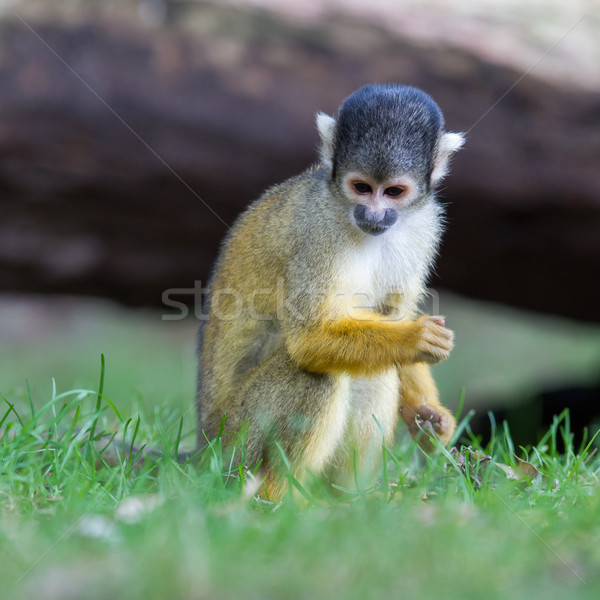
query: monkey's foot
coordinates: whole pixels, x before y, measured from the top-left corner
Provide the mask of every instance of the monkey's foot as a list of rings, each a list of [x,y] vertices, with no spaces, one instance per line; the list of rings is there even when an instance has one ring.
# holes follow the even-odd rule
[[[430,405],[422,404],[417,409],[407,406],[401,406],[401,415],[407,426],[412,437],[417,439],[421,448],[427,452],[431,452],[436,448],[432,442],[432,438],[436,439],[444,445],[448,443],[454,433],[456,426],[456,422],[453,416],[448,409],[440,405]]]

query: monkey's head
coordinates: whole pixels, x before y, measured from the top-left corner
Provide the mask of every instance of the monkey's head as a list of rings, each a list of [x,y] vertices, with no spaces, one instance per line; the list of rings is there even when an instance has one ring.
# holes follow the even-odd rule
[[[323,113],[317,114],[317,126],[321,139],[321,161],[329,171],[331,189],[337,197],[353,206],[353,218],[357,226],[366,233],[379,236],[395,224],[400,212],[427,199],[446,173],[450,156],[463,145],[465,139],[461,134],[445,132],[443,116],[440,109],[430,96],[418,89],[410,86],[377,84],[364,86],[347,98],[340,107],[337,120]]]

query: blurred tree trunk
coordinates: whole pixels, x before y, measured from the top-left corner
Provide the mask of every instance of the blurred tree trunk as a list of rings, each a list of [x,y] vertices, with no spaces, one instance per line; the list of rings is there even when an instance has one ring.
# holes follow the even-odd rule
[[[449,226],[439,263],[437,284],[473,296],[585,319],[600,320],[595,294],[600,265],[600,176],[600,94],[550,84],[528,76],[496,105],[496,101],[521,75],[510,69],[492,64],[479,55],[455,49],[428,47],[400,39],[371,25],[339,19],[302,27],[271,14],[206,4],[199,7],[194,34],[175,26],[152,30],[135,23],[83,15],[68,21],[4,21],[0,41],[0,187],[2,194],[0,228],[0,289],[106,295],[129,304],[160,305],[163,289],[193,286],[194,280],[206,280],[220,240],[237,214],[267,186],[300,171],[314,160],[317,138],[312,121],[317,110],[333,111],[348,93],[368,81],[395,81],[413,84],[431,93],[445,112],[448,130],[468,131],[467,147],[458,156],[441,196],[448,201]]]

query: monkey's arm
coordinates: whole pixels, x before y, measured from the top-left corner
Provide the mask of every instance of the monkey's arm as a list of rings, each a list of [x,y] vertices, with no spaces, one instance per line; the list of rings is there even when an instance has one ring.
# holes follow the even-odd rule
[[[440,317],[423,316],[414,321],[408,320],[394,320],[372,311],[354,311],[353,316],[323,318],[320,323],[309,326],[293,325],[286,334],[286,343],[289,354],[299,366],[309,371],[325,373],[346,372],[355,375],[368,375],[387,369],[395,365],[407,365],[421,362],[436,363],[447,358],[453,346],[453,333],[441,325]]]
[[[419,436],[419,444],[424,450],[429,451],[434,450],[428,433],[436,436],[442,443],[447,444],[453,436],[456,426],[455,419],[449,410],[440,404],[438,391],[428,365],[424,363],[416,363],[416,364],[400,366],[398,370],[401,382],[400,407],[400,415],[407,425],[413,438]]]

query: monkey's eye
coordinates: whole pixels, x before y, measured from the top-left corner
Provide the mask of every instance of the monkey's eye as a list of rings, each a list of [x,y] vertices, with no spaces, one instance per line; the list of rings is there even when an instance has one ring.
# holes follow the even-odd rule
[[[386,188],[384,193],[388,196],[393,197],[397,197],[403,194],[405,190],[404,189],[403,187],[397,186],[391,186],[393,187]]]
[[[360,194],[367,194],[373,191],[370,185],[366,183],[362,182],[357,182],[353,184],[354,189]]]

